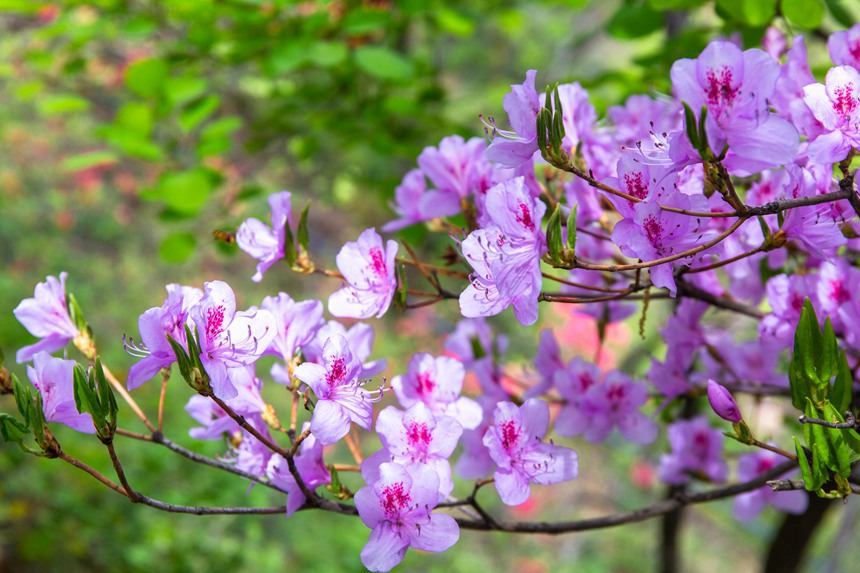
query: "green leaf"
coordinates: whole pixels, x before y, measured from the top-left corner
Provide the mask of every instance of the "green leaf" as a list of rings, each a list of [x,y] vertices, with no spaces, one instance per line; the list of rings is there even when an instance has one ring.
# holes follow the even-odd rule
[[[76,365],[74,371],[74,397],[77,409],[79,413],[90,413],[97,428],[99,421],[104,419],[105,413],[102,409],[100,401],[96,393],[95,382],[91,372],[88,377],[81,365]]]
[[[834,18],[843,26],[850,28],[856,23],[855,18],[847,11],[843,5],[843,0],[825,0],[828,9]]]
[[[845,438],[846,430],[834,428],[823,428],[826,432],[829,443],[833,451],[835,460],[835,465],[832,469],[843,477],[847,477],[851,472],[851,464],[856,458],[852,449],[846,442]],[[842,423],[845,421],[841,413],[836,410],[831,403],[827,402],[824,409],[822,418],[830,422]]]
[[[307,222],[308,220],[309,209],[311,205],[311,201],[309,199],[301,213],[297,229],[297,238],[300,248],[305,252],[307,252],[309,241],[309,234]]]
[[[813,491],[819,488],[822,484],[816,484],[814,478],[807,456],[805,451],[796,437],[793,437],[795,449],[805,486],[806,491]]]
[[[89,101],[81,97],[73,95],[54,95],[41,98],[37,101],[37,108],[40,113],[47,116],[62,115],[71,113],[80,112],[88,110],[90,105]]]
[[[158,96],[161,92],[170,72],[168,64],[164,60],[158,59],[143,59],[135,62],[128,66],[125,77],[125,82],[129,89],[137,95],[144,97],[153,97]]]
[[[138,135],[144,139],[148,138],[152,131],[154,121],[152,108],[147,104],[140,102],[128,102],[119,109],[114,120],[114,124],[119,128],[127,131],[131,131]]]
[[[850,368],[848,364],[846,352],[843,350],[839,355],[837,362],[837,372],[832,389],[828,395],[835,408],[840,412],[846,411],[851,404],[853,379]]]
[[[200,96],[206,91],[208,84],[204,78],[193,76],[179,76],[167,79],[164,86],[165,94],[169,103],[174,107],[178,107]]]
[[[18,410],[24,419],[24,423],[28,425],[30,424],[30,420],[29,416],[33,398],[29,387],[25,387],[19,380],[15,374],[12,374],[13,388],[13,392]]]
[[[172,211],[185,215],[196,215],[206,203],[213,189],[212,181],[208,173],[203,168],[188,171],[168,174],[164,175],[158,185],[160,197]]]
[[[656,10],[683,10],[700,7],[705,4],[709,0],[647,0],[650,7]]]
[[[391,20],[390,13],[384,10],[362,9],[350,10],[341,22],[342,29],[349,34],[354,34],[359,35],[385,29]]]
[[[389,80],[397,82],[404,82],[412,78],[414,71],[412,63],[401,55],[390,49],[378,46],[363,46],[355,50],[354,54],[356,63],[361,70],[368,74],[383,80]]]
[[[664,23],[664,17],[662,13],[654,10],[645,4],[632,5],[628,3],[623,3],[610,19],[607,25],[608,32],[613,36],[620,39],[630,39],[642,37],[661,29]]]
[[[297,258],[297,254],[294,236],[292,231],[289,225],[286,225],[284,229],[285,238],[284,243],[284,257],[291,268],[296,264]]]
[[[318,41],[308,46],[306,55],[309,61],[320,67],[334,67],[344,62],[348,55],[348,49],[345,43],[334,41]]]
[[[181,112],[179,119],[180,126],[186,134],[191,131],[217,110],[220,105],[220,98],[216,95],[210,95],[190,105]]]
[[[761,27],[767,25],[776,16],[777,0],[743,0],[742,14],[744,21],[752,26]]]
[[[548,222],[546,233],[546,242],[549,255],[555,266],[561,266],[563,263],[563,256],[564,246],[562,240],[561,220],[560,216],[561,212],[561,205],[557,205]]]
[[[701,151],[701,147],[698,135],[696,118],[691,108],[686,102],[682,102],[684,111],[685,127],[686,133],[694,149]]]
[[[168,235],[162,240],[159,249],[159,254],[162,260],[169,263],[176,264],[184,262],[193,254],[196,246],[196,238],[192,233],[186,232],[176,232]]]
[[[823,21],[825,13],[825,3],[821,0],[781,0],[781,14],[793,24],[804,28],[811,29],[817,28]]]
[[[5,413],[0,413],[0,436],[5,443],[18,443],[23,449],[23,439],[30,434],[28,426],[22,423],[15,418]]]
[[[825,321],[822,337],[822,342],[821,353],[818,358],[816,368],[819,384],[819,388],[823,390],[820,397],[827,397],[829,391],[831,378],[837,374],[838,366],[839,351],[836,337],[829,316]]]
[[[117,157],[116,153],[106,150],[100,150],[75,155],[65,158],[60,164],[60,169],[67,172],[71,172],[83,170],[95,167],[111,165],[117,162]]]
[[[459,36],[467,37],[473,34],[476,27],[476,22],[461,12],[453,8],[445,7],[441,7],[434,12],[437,24],[442,31]]]
[[[576,244],[577,240],[577,219],[578,203],[575,203],[569,214],[567,222],[567,246],[570,251],[571,256],[575,255]]]

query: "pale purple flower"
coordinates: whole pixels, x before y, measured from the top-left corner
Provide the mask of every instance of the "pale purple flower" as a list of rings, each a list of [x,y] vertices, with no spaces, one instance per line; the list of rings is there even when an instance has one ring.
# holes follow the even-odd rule
[[[293,460],[299,475],[304,483],[310,491],[331,482],[331,476],[323,458],[323,446],[312,433],[303,440]],[[272,485],[287,493],[286,514],[288,518],[303,506],[307,499],[289,469],[287,460],[279,456],[273,456],[269,462],[266,473]],[[310,426],[306,421],[302,428],[303,433]]]
[[[837,248],[845,244],[846,240],[838,223],[834,218],[828,205],[817,205],[791,209],[785,215],[781,228],[786,234],[788,239],[800,242],[807,251],[816,258],[823,260],[831,260],[836,253]],[[796,198],[813,196],[817,194],[818,184],[814,173],[810,170],[799,167],[791,164],[786,170],[788,174],[788,182],[785,189],[785,197],[790,198]]]
[[[605,440],[615,426],[624,438],[638,444],[648,444],[656,439],[658,431],[656,422],[638,410],[648,401],[647,389],[644,384],[632,380],[620,370],[613,370],[605,374],[602,383],[592,385],[582,398],[581,407],[589,421],[588,426],[584,433],[585,438],[593,443]]]
[[[671,71],[671,79],[678,99],[688,104],[696,116],[700,115],[703,106],[707,106],[708,113],[705,127],[709,146],[718,155],[727,144],[731,154],[723,161],[727,167],[739,175],[748,175],[773,166],[787,164],[793,160],[799,143],[797,131],[788,121],[769,112],[768,103],[774,93],[779,72],[779,64],[763,50],[753,49],[742,52],[734,43],[723,41],[712,41],[697,59],[684,59],[674,62]]]
[[[423,465],[414,465],[407,468],[394,463],[384,463],[379,468],[379,478],[372,483],[356,492],[354,501],[362,522],[372,530],[369,540],[361,552],[361,562],[371,571],[388,571],[401,562],[409,546],[422,551],[443,552],[459,540],[459,527],[452,516],[431,513],[437,503],[439,478],[433,470]]]
[[[707,242],[715,235],[714,231],[703,229],[704,223],[699,219],[661,209],[659,203],[635,203],[632,217],[620,220],[613,229],[612,240],[625,255],[647,261],[651,261],[686,251]],[[673,271],[675,265],[690,265],[697,258],[701,259],[705,255],[701,253],[675,261],[654,266],[649,269],[651,280],[655,286],[667,288],[673,297],[677,294]],[[705,200],[703,196],[692,197],[679,193],[675,193],[668,196],[661,204],[688,210],[703,210],[699,204]],[[714,248],[708,250],[713,253]]]
[[[537,116],[541,107],[535,87],[536,70],[528,70],[523,84],[511,85],[512,91],[504,97],[503,104],[513,131],[499,130],[495,124],[491,124],[493,139],[485,154],[488,159],[497,163],[510,167],[515,167],[530,160],[538,149],[537,140]]]
[[[645,164],[637,153],[623,153],[619,159],[616,167],[617,177],[610,177],[605,180],[606,184],[627,194],[635,197],[643,201],[657,201],[675,191],[676,175],[672,172],[666,172],[657,166]],[[633,217],[635,202],[609,194],[605,194],[607,198],[616,208],[622,217]]]
[[[727,389],[712,379],[709,379],[707,383],[707,394],[709,403],[714,412],[720,417],[727,421],[734,423],[740,422],[743,418],[733,397]]]
[[[220,439],[224,434],[233,434],[240,433],[241,428],[221,407],[210,398],[196,394],[191,396],[185,408],[189,415],[202,425],[189,429],[189,435],[195,439],[206,440]],[[237,395],[225,401],[232,410],[243,416],[260,418],[267,406],[261,395],[262,381],[255,376],[253,366],[227,368],[227,375],[231,385],[237,390]]]
[[[846,309],[851,306],[853,301],[860,298],[860,294],[857,290],[857,285],[860,285],[860,270],[852,266],[843,258],[839,258],[833,263],[824,262],[819,268],[818,279],[816,286],[816,294],[815,307],[822,315],[829,316],[836,332],[844,334],[856,329],[852,327],[858,323],[843,318],[842,309]]]
[[[440,217],[456,215],[461,209],[459,196],[455,193],[436,190],[427,190],[424,172],[418,169],[414,169],[407,173],[400,185],[395,189],[395,203],[391,206],[400,217],[382,226],[381,231],[386,232],[393,232],[414,224]]]
[[[254,363],[268,347],[276,334],[275,320],[271,313],[265,310],[257,310],[237,312],[234,292],[230,286],[221,280],[204,283],[204,297],[189,311],[195,326],[200,345],[200,359],[210,379],[214,393],[221,399],[230,399],[239,394],[227,375],[228,368],[246,366]]]
[[[417,403],[424,403],[435,416],[449,416],[455,419],[466,429],[474,429],[480,424],[482,417],[481,408],[474,400],[461,396],[462,387],[465,373],[462,363],[453,358],[445,356],[435,357],[427,353],[417,353],[410,360],[406,374],[394,377],[391,384],[400,403],[405,408],[410,408]]]
[[[41,394],[43,410],[46,421],[61,423],[83,433],[94,434],[95,430],[90,413],[78,413],[74,393],[74,370],[76,363],[71,360],[64,360],[50,356],[47,352],[41,351],[32,356],[33,366],[27,365],[27,373],[31,382]]]
[[[687,482],[691,474],[717,483],[724,482],[728,475],[728,467],[722,456],[724,435],[719,431],[710,427],[705,417],[701,416],[688,420],[681,420],[670,425],[668,431],[671,453],[660,457],[659,475],[665,483],[676,485]]]
[[[507,505],[520,505],[530,498],[530,484],[550,485],[575,478],[578,472],[578,460],[576,452],[571,449],[542,441],[547,431],[549,422],[549,408],[545,402],[532,398],[519,407],[511,402],[498,402],[494,414],[494,425],[487,430],[483,440],[497,466],[494,476],[494,485],[503,503]]]
[[[860,75],[853,67],[839,66],[829,70],[826,76],[825,84],[815,83],[804,87],[804,100],[814,115],[823,125],[823,133],[809,143],[808,154],[812,161],[823,164],[830,164],[843,160],[852,148],[860,147]]]
[[[259,261],[256,274],[251,279],[256,282],[260,282],[265,272],[277,261],[285,257],[285,228],[292,223],[291,214],[290,192],[282,191],[270,195],[268,199],[271,210],[271,227],[255,218],[249,218],[241,224],[236,234],[236,243],[241,249]]]
[[[524,325],[534,324],[538,317],[538,298],[541,282],[540,258],[546,251],[546,240],[540,224],[546,208],[543,203],[532,198],[522,177],[518,177],[499,184],[488,191],[486,207],[491,222],[487,228],[472,232],[461,245],[464,257],[474,269],[470,284],[460,296],[460,312],[467,317],[489,316],[499,313],[513,304],[516,317]]]
[[[493,167],[484,156],[486,144],[482,138],[472,138],[467,141],[457,135],[443,138],[438,147],[426,147],[418,157],[417,162],[422,171],[438,189],[439,197],[447,207],[456,207],[453,212],[445,215],[456,214],[460,209],[459,199],[468,197],[483,189],[488,175],[493,171]],[[432,207],[436,209],[444,205],[438,204]]]
[[[16,355],[16,360],[19,364],[31,360],[35,354],[42,351],[50,353],[62,348],[78,334],[79,330],[70,317],[65,288],[67,272],[61,272],[59,278],[49,275],[45,281],[36,285],[33,298],[23,299],[13,311],[16,318],[32,335],[42,339],[37,343],[19,349]]]
[[[735,500],[733,506],[733,513],[739,521],[746,522],[755,519],[768,504],[783,512],[793,514],[801,514],[806,510],[808,503],[808,495],[805,491],[799,490],[780,492],[774,492],[769,486],[765,485],[757,489],[739,495]],[[769,471],[784,459],[781,456],[769,451],[762,451],[741,456],[738,463],[738,481],[743,482],[750,481],[760,475]]]
[[[492,396],[485,393],[477,396],[476,400],[481,407],[483,414],[483,418],[480,424],[473,430],[465,430],[460,441],[462,450],[454,468],[456,474],[466,480],[484,478],[492,473],[496,467],[489,450],[483,443],[483,437],[492,424],[493,413],[497,402],[507,400],[507,396]]]
[[[327,340],[339,335],[345,338],[352,353],[361,364],[361,368],[358,377],[364,379],[380,373],[387,367],[387,359],[369,360],[375,339],[375,333],[373,327],[366,323],[356,323],[347,330],[342,324],[336,321],[329,321],[319,328],[314,339],[301,349],[307,361],[324,364],[323,349]]]
[[[556,372],[565,368],[566,366],[562,358],[558,342],[552,330],[550,329],[545,329],[540,332],[538,347],[535,357],[535,368],[540,377],[540,381],[526,391],[524,398],[541,396],[553,387]]]
[[[161,370],[176,362],[175,353],[167,338],[169,336],[187,349],[187,344],[185,327],[190,324],[189,310],[204,296],[200,289],[170,283],[166,288],[168,295],[162,306],[149,309],[139,317],[138,326],[142,341],[135,346],[133,342],[126,345],[128,351],[142,359],[130,368],[127,379],[127,389],[133,390],[152,378]]]
[[[460,319],[453,333],[444,341],[444,348],[454,354],[468,369],[476,361],[501,355],[507,351],[508,340],[505,335],[494,333],[484,317]]]
[[[294,376],[309,386],[314,392],[317,398],[311,421],[311,431],[324,446],[335,443],[349,432],[350,422],[354,422],[365,430],[370,430],[372,417],[372,404],[370,394],[362,387],[358,376],[362,365],[352,352],[345,337],[337,335],[327,341],[323,349],[323,365],[305,362],[296,368]]]
[[[224,460],[234,465],[238,469],[252,474],[258,477],[265,477],[267,468],[274,454],[269,447],[245,430],[234,434],[230,437],[230,450]],[[247,417],[246,421],[271,442],[272,440],[268,425],[260,415]]]
[[[856,24],[847,30],[835,32],[829,36],[827,44],[830,57],[833,62],[838,66],[851,66],[856,69],[860,69],[860,24]]]
[[[767,299],[771,309],[771,313],[765,316],[759,324],[759,336],[765,338],[777,345],[786,348],[790,347],[793,341],[795,328],[798,323],[805,298],[815,293],[817,276],[811,275],[790,275],[781,274],[768,280],[766,287]]]
[[[762,46],[767,53],[777,61],[782,56],[786,49],[787,45],[786,39],[783,33],[775,26],[771,25],[765,31],[764,37],[762,39]]]
[[[612,106],[607,111],[607,115],[611,120],[614,126],[614,137],[617,144],[626,147],[634,148],[638,142],[650,140],[650,133],[669,133],[682,129],[682,108],[676,101],[663,97],[653,98],[646,95],[631,95],[625,102],[624,106]]]
[[[347,242],[341,249],[336,258],[337,266],[347,284],[330,296],[328,302],[329,312],[334,316],[364,319],[375,316],[379,318],[387,311],[397,287],[395,260],[398,249],[397,243],[391,239],[384,244],[381,238],[373,228],[363,231],[356,242]]]
[[[279,293],[277,297],[265,297],[262,302],[261,308],[271,313],[275,321],[275,335],[265,354],[278,356],[288,363],[293,359],[297,350],[302,349],[313,341],[318,331],[323,325],[323,303],[318,300],[294,301],[287,293]]]
[[[557,371],[554,376],[554,383],[559,393],[565,401],[555,422],[555,430],[559,435],[569,437],[578,435],[587,431],[591,423],[591,419],[584,407],[583,400],[588,391],[593,387],[599,384],[601,377],[601,371],[595,363],[586,362],[583,358],[576,356],[570,360],[565,369]]]
[[[590,101],[588,92],[578,83],[558,85],[558,94],[563,113],[562,120],[565,131],[562,147],[572,156],[579,152],[595,177],[602,179],[612,174],[617,157],[616,144],[608,131],[596,129],[597,113]]]
[[[362,474],[368,483],[376,480],[369,478],[380,464],[386,462],[394,462],[407,467],[414,464],[423,464],[434,470],[439,478],[439,501],[446,499],[454,489],[450,464],[448,460],[453,453],[463,432],[462,425],[450,416],[435,417],[425,404],[418,402],[404,412],[391,405],[381,411],[377,419],[375,427],[384,449],[362,463]]]
[[[815,117],[812,112],[803,100],[805,86],[815,83],[815,79],[810,69],[808,62],[806,45],[803,36],[796,36],[793,40],[791,47],[788,51],[785,63],[780,66],[779,78],[771,102],[777,114],[789,121],[795,126],[801,135],[811,139],[817,137],[822,131],[822,125]]]

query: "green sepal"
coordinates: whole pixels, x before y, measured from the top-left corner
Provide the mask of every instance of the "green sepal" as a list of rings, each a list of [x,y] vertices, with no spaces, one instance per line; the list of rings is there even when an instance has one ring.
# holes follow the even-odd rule
[[[771,232],[769,226],[762,215],[758,215],[757,218],[760,225],[761,229],[764,239],[763,243],[766,243],[769,237],[771,236]]]
[[[537,143],[542,156],[545,160],[549,161],[547,150],[546,123],[546,118],[549,112],[546,108],[542,108],[537,115],[536,121],[537,127]]]
[[[397,266],[397,287],[395,292],[394,301],[397,306],[402,309],[406,308],[407,304],[408,288],[408,284],[405,265],[401,265]]]
[[[284,246],[284,256],[290,267],[295,266],[297,261],[297,251],[293,234],[289,225],[284,225],[284,232],[285,239]]]
[[[704,155],[706,155],[709,149],[709,144],[706,131],[706,120],[708,112],[707,106],[703,105],[699,118],[698,131],[698,140],[701,147],[700,152]]]
[[[25,387],[19,380],[16,375],[12,374],[13,388],[13,392],[18,410],[22,416],[26,425],[30,426],[30,421],[29,416],[33,398],[29,387]]]
[[[24,438],[30,434],[30,430],[28,426],[10,415],[5,413],[0,413],[0,438],[7,443],[17,443],[22,449],[27,450],[23,443]]]
[[[816,485],[812,471],[805,451],[797,438],[793,436],[794,443],[800,469],[805,488],[808,491],[815,491],[821,484]]]
[[[554,266],[560,267],[563,263],[564,255],[564,247],[562,239],[561,218],[561,205],[557,205],[548,222],[546,233],[546,242],[549,256]]]
[[[71,319],[78,329],[79,330],[87,330],[87,325],[83,313],[76,299],[73,294],[69,293],[67,296],[67,303]]]
[[[686,102],[682,102],[684,110],[685,128],[687,136],[694,149],[695,149],[701,152],[701,148],[697,130],[697,122],[694,114],[691,108]]]
[[[167,334],[167,338],[176,358],[177,364],[181,375],[187,380],[189,379],[191,371],[191,360],[185,348],[176,340],[171,336]],[[186,333],[190,332],[186,325]]]
[[[558,88],[558,84],[557,83],[553,91],[554,102],[553,115],[553,134],[554,138],[553,142],[553,149],[556,151],[562,150],[563,140],[566,134],[563,122],[563,109]]]
[[[104,414],[105,430],[112,437],[115,431],[117,423],[118,404],[117,404],[113,390],[107,380],[99,357],[97,357],[95,363],[95,376],[97,384],[98,392]]]
[[[570,252],[570,256],[575,258],[575,251],[577,239],[577,219],[578,203],[575,203],[569,214],[567,222],[567,246]]]
[[[311,205],[311,201],[309,199],[301,213],[297,229],[297,238],[300,250],[305,254],[308,252],[309,236],[308,225],[307,225],[309,209]]]

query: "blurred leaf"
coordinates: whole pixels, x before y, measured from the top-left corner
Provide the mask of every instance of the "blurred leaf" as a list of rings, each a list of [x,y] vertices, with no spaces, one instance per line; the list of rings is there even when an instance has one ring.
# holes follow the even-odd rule
[[[743,0],[743,11],[744,21],[753,26],[763,26],[771,22],[776,14],[777,4],[777,0]]]
[[[624,3],[613,15],[607,25],[607,29],[612,36],[622,39],[630,39],[645,36],[662,28],[664,21],[663,15],[644,4],[634,4]]]
[[[128,66],[125,76],[125,82],[131,91],[140,96],[145,97],[154,97],[160,94],[162,90],[164,82],[168,79],[169,73],[169,66],[164,60],[158,59],[143,59],[132,63]]]
[[[64,94],[54,95],[44,97],[37,102],[37,107],[40,113],[47,116],[58,115],[89,110],[90,105],[89,101],[79,96]]]
[[[184,215],[193,215],[199,212],[205,204],[214,188],[209,173],[202,169],[197,169],[188,171],[175,173],[166,173],[158,184],[159,198],[163,200],[170,209]]]
[[[332,67],[340,64],[345,61],[348,55],[348,47],[342,42],[317,41],[310,45],[307,50],[307,58],[315,64],[321,67]]]
[[[106,150],[95,151],[83,153],[65,158],[60,164],[60,169],[68,172],[83,170],[93,167],[113,164],[117,162],[117,156],[114,152]]]
[[[382,10],[359,9],[350,12],[343,18],[341,25],[344,31],[351,34],[365,34],[383,29],[390,23],[391,19],[390,13]]]
[[[308,55],[305,46],[294,40],[288,40],[288,41],[274,48],[269,55],[268,62],[270,69],[276,74],[281,74],[289,72],[305,64],[309,61]]]
[[[656,10],[680,10],[696,8],[702,6],[708,2],[708,0],[647,0],[650,7]]]
[[[469,36],[474,33],[476,26],[476,22],[461,12],[453,8],[445,7],[440,7],[435,13],[437,25],[444,31],[459,36]]]
[[[855,20],[849,12],[844,8],[842,0],[825,0],[828,9],[834,18],[842,25],[849,28],[856,24]]]
[[[141,102],[128,102],[119,109],[116,115],[114,122],[119,129],[124,130],[130,130],[139,136],[144,139],[148,138],[152,132],[154,119],[152,110],[150,106]]]
[[[35,13],[47,6],[49,4],[35,0],[0,0],[0,10],[5,11],[9,11],[29,13]]]
[[[159,248],[159,255],[165,262],[177,264],[186,261],[193,253],[196,246],[196,238],[192,233],[184,232],[176,232],[165,237],[162,241]]]
[[[355,50],[355,57],[357,65],[365,72],[380,79],[398,81],[408,80],[413,76],[414,70],[411,62],[395,52],[385,47],[365,46]]]
[[[197,126],[217,110],[220,105],[220,98],[215,95],[210,95],[188,106],[180,115],[179,122],[181,127],[185,132],[189,132]]]
[[[822,0],[781,0],[781,13],[793,24],[809,29],[817,28],[822,23],[825,13],[825,6]]]
[[[188,76],[179,76],[167,79],[164,86],[164,91],[169,103],[175,107],[182,105],[199,96],[207,89],[207,82],[204,78]]]

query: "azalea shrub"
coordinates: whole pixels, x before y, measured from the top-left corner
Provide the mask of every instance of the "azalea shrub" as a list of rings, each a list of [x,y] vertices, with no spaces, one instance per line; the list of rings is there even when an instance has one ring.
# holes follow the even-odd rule
[[[314,510],[354,516],[367,527],[367,539],[357,559],[372,572],[396,567],[410,548],[429,552],[456,551],[461,529],[518,533],[571,533],[677,514],[687,505],[732,498],[737,520],[751,521],[769,505],[789,514],[804,514],[811,499],[844,500],[860,491],[857,378],[860,361],[860,256],[860,197],[855,176],[860,136],[860,24],[830,35],[826,45],[833,66],[817,78],[808,64],[805,40],[769,29],[762,48],[743,49],[739,39],[719,39],[671,65],[672,94],[634,95],[598,116],[587,90],[577,83],[538,88],[538,71],[529,69],[502,99],[507,118],[484,117],[487,138],[450,136],[424,150],[395,192],[395,217],[378,231],[370,227],[342,246],[333,262],[314,256],[314,207],[295,208],[289,191],[270,195],[268,222],[254,217],[219,237],[247,253],[250,280],[265,284],[272,272],[285,269],[341,285],[328,299],[294,300],[289,293],[274,293],[246,310],[238,310],[234,286],[216,279],[197,286],[169,284],[163,305],[140,312],[138,335],[125,337],[129,365],[105,365],[86,317],[67,285],[67,273],[50,276],[13,313],[38,341],[17,351],[16,361],[27,364],[27,381],[2,370],[2,392],[14,395],[17,412],[0,414],[2,439],[36,456],[60,459],[131,501],[169,512],[199,514],[262,514]],[[650,505],[590,519],[512,521],[487,507],[492,494],[505,506],[522,506],[539,486],[565,487],[590,460],[576,450],[585,442],[610,448],[622,441],[653,448],[653,465],[668,494]],[[125,440],[155,441],[171,452],[287,495],[279,507],[176,505],[139,492],[122,462]],[[374,321],[389,313],[455,305],[462,317],[436,354],[416,348],[405,369],[384,377],[388,357],[374,352]],[[523,328],[539,324],[542,312],[567,312],[598,333],[595,356],[573,356],[551,329],[544,329],[525,369],[512,363],[508,339],[491,317],[507,313]],[[629,319],[644,324],[666,300],[672,311],[659,327],[663,345],[640,371],[604,360],[613,330]],[[197,424],[190,437],[224,442],[223,455],[211,459],[168,440],[161,422],[166,386],[182,379],[191,390],[185,409]],[[51,430],[59,423],[92,435],[103,444],[115,475],[106,475],[65,451]],[[445,251],[430,259],[408,242],[383,236],[412,225],[423,225],[449,242]],[[162,381],[158,415],[140,408],[133,394]],[[778,409],[781,426],[765,428],[751,414],[765,397]],[[282,387],[278,403],[263,400],[263,386]],[[75,361],[54,355],[72,344],[83,356]],[[727,438],[745,449],[742,456],[727,455]],[[269,372],[256,367],[263,356],[274,357]],[[124,429],[136,418],[147,434]]]

